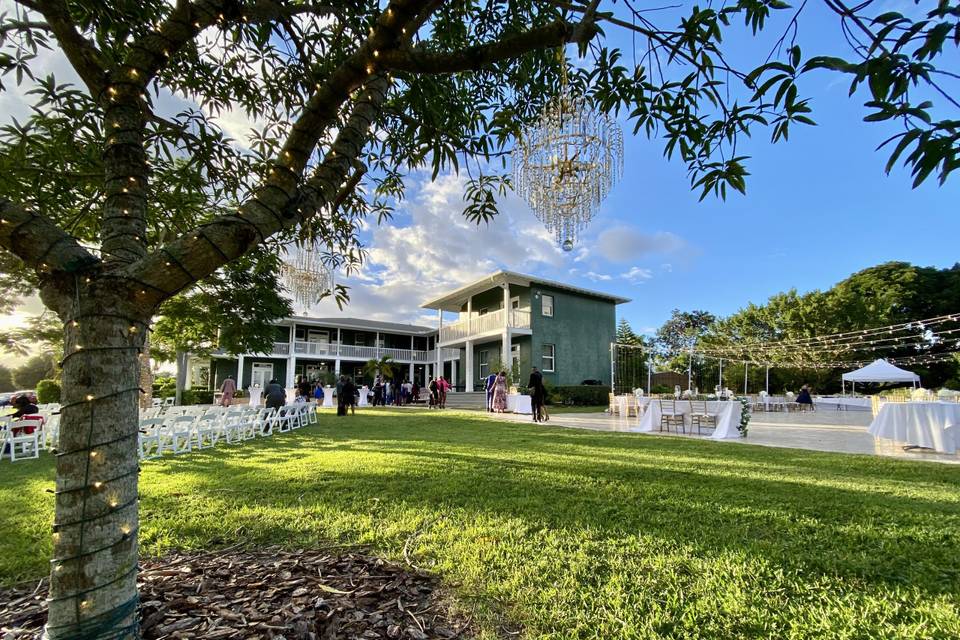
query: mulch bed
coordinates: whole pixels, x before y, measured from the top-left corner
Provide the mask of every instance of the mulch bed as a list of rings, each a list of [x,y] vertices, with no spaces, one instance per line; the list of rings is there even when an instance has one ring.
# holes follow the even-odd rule
[[[470,621],[452,614],[435,577],[359,553],[335,553],[320,551],[286,551],[275,549],[248,551],[234,549],[211,553],[177,554],[140,563],[141,631],[146,640],[201,638],[208,640],[250,639],[281,640],[386,639],[418,640],[464,638],[472,636]],[[45,603],[48,588],[45,581],[33,586],[0,591],[0,639],[15,640],[39,638],[46,619]]]

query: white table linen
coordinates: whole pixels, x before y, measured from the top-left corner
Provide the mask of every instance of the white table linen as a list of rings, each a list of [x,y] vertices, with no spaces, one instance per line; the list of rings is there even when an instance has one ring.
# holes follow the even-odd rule
[[[888,439],[945,453],[956,453],[960,439],[960,404],[936,402],[890,402],[884,403],[868,429],[869,433],[875,437]]]
[[[867,397],[814,397],[814,404],[819,408],[830,410],[855,410],[872,411],[871,399]]]
[[[358,406],[368,406],[368,396],[370,392],[368,386],[365,385],[360,388]]]
[[[333,407],[333,401],[334,389],[330,386],[326,386],[324,389],[323,407]]]
[[[709,437],[713,439],[733,439],[741,437],[738,429],[742,413],[742,407],[739,401],[706,401],[707,412],[717,414],[717,426]],[[661,420],[661,405],[659,401],[655,400],[649,403],[640,420],[638,426],[631,430],[638,432],[652,432],[659,431]],[[681,400],[675,402],[676,410],[683,415],[684,422],[687,427],[691,426],[690,414],[692,410],[689,401]]]
[[[531,415],[532,413],[532,405],[530,396],[522,394],[507,394],[507,411],[518,414]]]
[[[260,387],[249,387],[249,407],[259,407],[261,402],[262,390]]]

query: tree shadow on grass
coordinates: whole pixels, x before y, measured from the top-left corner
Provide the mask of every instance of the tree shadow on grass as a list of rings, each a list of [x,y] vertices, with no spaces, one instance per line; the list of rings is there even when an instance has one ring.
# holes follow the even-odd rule
[[[254,460],[220,450],[208,454],[221,460],[225,473],[222,477],[208,474],[212,461],[196,456],[179,458],[175,467],[196,472],[195,490],[212,497],[222,497],[225,486],[231,488],[232,505],[267,510],[290,508],[308,514],[334,511],[364,515],[369,499],[403,505],[422,513],[454,512],[525,521],[534,528],[597,532],[612,539],[639,534],[690,548],[698,555],[740,554],[807,574],[825,575],[897,588],[912,586],[933,595],[960,593],[960,559],[955,551],[960,531],[960,507],[946,496],[941,500],[876,492],[874,485],[886,482],[885,465],[841,472],[844,480],[860,479],[864,490],[817,484],[826,469],[836,474],[837,461],[825,462],[812,453],[808,465],[796,460],[789,471],[762,469],[763,457],[777,457],[767,451],[758,463],[758,472],[768,471],[772,477],[741,477],[735,472],[723,475],[723,453],[742,463],[742,450],[677,452],[673,442],[627,445],[644,457],[620,454],[611,459],[590,458],[580,449],[593,446],[590,439],[568,438],[570,452],[564,452],[564,442],[551,442],[546,455],[540,438],[475,442],[464,435],[379,429],[375,433],[302,433],[303,442],[276,440]],[[341,467],[335,459],[313,458],[313,451],[341,452],[373,458],[380,468]],[[289,456],[309,445],[310,462],[301,464]],[[158,495],[154,511],[177,508]],[[280,465],[273,474],[265,471],[263,460],[273,458]],[[289,531],[293,540],[304,535],[295,525]],[[671,456],[668,465],[657,458]]]

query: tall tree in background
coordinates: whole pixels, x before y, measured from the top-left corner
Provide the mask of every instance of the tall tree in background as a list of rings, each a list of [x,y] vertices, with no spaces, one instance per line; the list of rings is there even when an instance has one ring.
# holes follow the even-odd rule
[[[641,346],[643,342],[640,336],[635,333],[626,318],[621,318],[617,326],[616,339],[619,344],[634,346]]]
[[[8,392],[16,390],[16,388],[14,384],[11,370],[7,366],[0,365],[0,392]]]
[[[466,215],[479,222],[492,216],[506,180],[498,164],[518,133],[556,92],[561,73],[556,48],[575,43],[583,60],[570,71],[571,83],[601,110],[625,116],[636,131],[663,137],[667,156],[679,155],[701,195],[745,190],[745,158],[737,153],[737,138],[769,126],[773,141],[786,139],[792,125],[813,123],[796,81],[807,72],[825,68],[852,75],[852,89],[869,93],[869,120],[893,120],[902,127],[891,139],[891,163],[903,158],[920,182],[934,173],[942,180],[957,166],[958,126],[927,98],[956,107],[935,64],[958,22],[957,2],[942,2],[918,21],[865,3],[852,7],[826,0],[844,26],[856,59],[804,57],[795,42],[801,13],[778,0],[741,0],[721,10],[697,6],[677,12],[651,13],[636,5],[527,0],[505,3],[394,0],[388,4],[267,0],[16,0],[16,10],[0,18],[0,56],[5,90],[14,82],[33,100],[28,116],[0,127],[0,245],[18,258],[11,277],[26,275],[64,326],[62,445],[57,460],[56,530],[50,585],[48,637],[130,638],[136,635],[138,356],[150,322],[163,303],[261,245],[302,235],[321,244],[330,262],[351,270],[363,259],[356,233],[367,213],[386,220],[392,200],[402,196],[405,172],[428,164],[434,172],[471,168]],[[721,46],[741,19],[756,34],[780,11],[787,29],[773,48],[758,44],[755,68],[736,68]],[[260,126],[246,148],[227,139],[207,115],[237,109]],[[36,57],[42,47],[63,55],[81,82],[77,87],[40,73],[51,66]],[[630,56],[607,44],[600,27],[629,29],[636,43]]]
[[[271,353],[277,337],[275,322],[292,314],[293,310],[289,300],[282,295],[283,289],[279,282],[280,266],[277,254],[258,250],[231,263],[190,291],[173,297],[163,304],[152,334],[155,358],[176,361],[176,403],[180,405],[190,353],[203,356],[216,348],[233,355],[248,353]]]
[[[51,379],[55,377],[55,362],[52,354],[48,353],[43,353],[31,357],[13,371],[13,381],[18,389],[35,389],[38,382],[44,379]]]

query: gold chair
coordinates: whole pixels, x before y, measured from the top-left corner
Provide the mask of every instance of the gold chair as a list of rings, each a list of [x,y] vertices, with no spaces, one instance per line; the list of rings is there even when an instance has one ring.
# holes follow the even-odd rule
[[[660,430],[662,432],[665,426],[669,433],[671,423],[680,427],[685,434],[685,422],[683,413],[679,410],[678,401],[673,400],[659,399],[661,413]]]
[[[702,434],[702,427],[705,422],[709,421],[711,426],[715,429],[717,425],[718,414],[709,412],[707,402],[700,400],[696,401],[690,401],[691,428],[696,425],[699,434]]]

